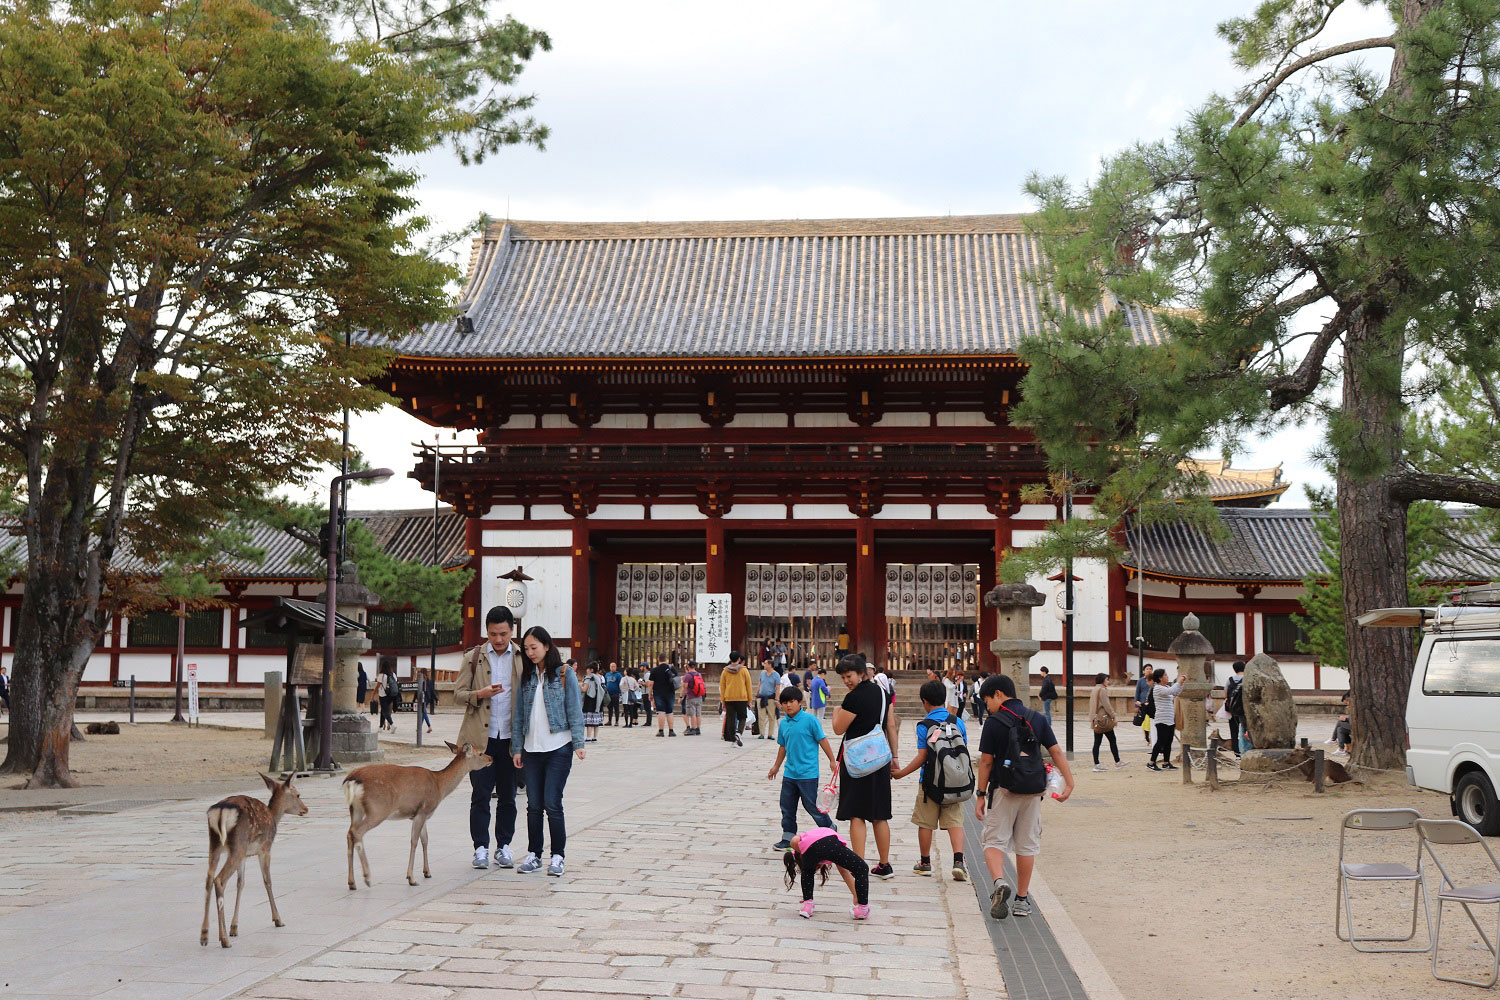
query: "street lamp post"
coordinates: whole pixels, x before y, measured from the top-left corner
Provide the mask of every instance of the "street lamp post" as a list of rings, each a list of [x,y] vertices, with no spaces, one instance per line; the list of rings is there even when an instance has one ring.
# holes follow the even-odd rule
[[[343,474],[335,477],[330,485],[329,524],[325,601],[325,626],[319,719],[319,747],[316,770],[331,771],[335,768],[332,757],[332,681],[335,659],[335,629],[339,542],[338,524],[340,491],[345,482],[362,481],[377,483],[388,481],[394,474],[391,469],[382,468]]]

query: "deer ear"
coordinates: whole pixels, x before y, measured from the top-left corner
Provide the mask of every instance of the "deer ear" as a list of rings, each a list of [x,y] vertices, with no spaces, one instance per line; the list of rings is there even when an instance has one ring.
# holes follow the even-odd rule
[[[445,744],[450,751],[451,752],[457,754],[460,752],[460,747],[451,742],[445,742]],[[468,744],[464,745],[468,747]]]
[[[259,773],[268,789],[268,790],[275,791],[278,783],[276,779],[264,773]]]

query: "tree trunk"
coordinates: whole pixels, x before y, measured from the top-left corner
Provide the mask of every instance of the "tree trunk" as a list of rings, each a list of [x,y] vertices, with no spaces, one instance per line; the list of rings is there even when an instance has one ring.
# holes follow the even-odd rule
[[[1392,497],[1390,475],[1400,462],[1402,439],[1401,363],[1404,345],[1399,334],[1383,329],[1385,316],[1378,308],[1366,307],[1351,325],[1346,338],[1342,404],[1335,433],[1341,435],[1337,476],[1341,572],[1351,693],[1351,722],[1354,740],[1353,764],[1390,770],[1404,767],[1406,701],[1413,660],[1412,640],[1407,630],[1359,627],[1355,617],[1374,608],[1404,606],[1408,603],[1407,572],[1406,504]]]
[[[92,608],[87,608],[86,592],[68,585],[84,574],[60,573],[33,565],[15,622],[16,631],[9,738],[1,773],[28,775],[26,787],[75,787],[70,769],[69,756],[77,692],[82,673],[98,641],[97,630],[90,626]]]

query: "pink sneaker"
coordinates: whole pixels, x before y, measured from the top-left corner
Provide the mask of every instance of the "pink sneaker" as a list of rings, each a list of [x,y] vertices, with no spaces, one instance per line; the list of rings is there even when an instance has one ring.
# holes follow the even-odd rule
[[[814,913],[814,901],[808,900],[802,903],[800,909],[800,915],[804,918],[811,918]]]
[[[852,917],[857,920],[863,920],[868,919],[870,912],[870,906],[867,904],[857,904],[852,907],[851,912]]]

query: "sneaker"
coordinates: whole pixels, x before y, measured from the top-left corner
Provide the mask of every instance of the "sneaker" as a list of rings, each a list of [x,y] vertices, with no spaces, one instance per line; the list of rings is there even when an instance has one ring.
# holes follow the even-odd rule
[[[517,868],[516,871],[523,874],[533,873],[541,869],[543,864],[540,858],[535,853],[529,853]]]
[[[869,918],[870,912],[870,906],[867,904],[856,904],[851,909],[851,915],[854,920],[865,920]]]
[[[675,738],[678,734],[673,730],[668,731],[668,736]]]
[[[511,848],[507,845],[503,845],[498,849],[495,859],[495,863],[499,868],[508,869],[514,868],[514,860]]]
[[[547,872],[547,876],[558,877],[564,875],[565,862],[562,856],[554,854],[548,867]]]
[[[743,747],[743,742],[741,737],[739,734],[735,734],[734,741],[735,745],[739,747]]]
[[[956,882],[965,882],[969,879],[965,868],[959,864],[955,864],[951,870],[952,879]]]
[[[801,917],[806,918],[812,918],[815,908],[813,899],[802,902],[799,912]]]
[[[1166,762],[1159,766],[1163,770],[1173,770],[1177,769],[1176,765],[1169,762]]]
[[[1031,915],[1032,911],[1032,905],[1029,897],[1017,897],[1014,901],[1011,907],[1011,914],[1018,917],[1027,917]]]
[[[1145,766],[1150,770],[1155,771],[1159,771],[1160,767],[1154,762],[1150,762]]]
[[[472,864],[475,869],[489,869],[489,852],[487,846],[482,846],[475,849]]]
[[[1116,761],[1114,765],[1116,769],[1119,769],[1127,767],[1129,762],[1121,760],[1123,761]]]
[[[915,874],[926,876],[931,876],[933,871],[933,867],[930,861],[920,861],[912,868]]]
[[[1010,908],[1008,904],[1012,891],[1008,884],[1002,883],[994,888],[991,897],[990,915],[993,919],[1000,920],[1006,919],[1010,914]]]
[[[888,863],[882,863],[873,867],[870,872],[870,875],[886,880],[894,879],[894,868]]]
[[[659,729],[656,735],[659,738],[664,738],[665,735],[663,731]]]
[[[1107,769],[1101,764],[1095,764],[1092,769],[1095,772],[1103,772]]]
[[[782,839],[773,845],[773,850],[784,852],[790,850],[791,846],[790,840]]]

